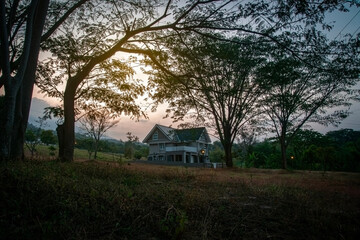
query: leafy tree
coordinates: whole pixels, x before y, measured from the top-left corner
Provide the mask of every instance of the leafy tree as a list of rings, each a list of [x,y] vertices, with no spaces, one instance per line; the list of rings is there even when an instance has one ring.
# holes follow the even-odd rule
[[[351,129],[342,129],[335,131],[331,131],[326,134],[326,137],[328,137],[331,147],[335,149],[335,158],[330,164],[330,169],[334,170],[349,171],[355,171],[360,172],[360,131],[355,131]]]
[[[4,103],[0,109],[0,159],[18,159],[23,157],[23,149],[25,137],[25,133],[28,120],[35,76],[40,48],[40,43],[48,38],[69,16],[74,11],[87,1],[84,0],[78,1],[73,0],[64,2],[45,0],[33,0],[29,1],[16,0],[12,1],[1,1],[0,6],[0,77],[0,88],[4,87],[5,92]],[[48,8],[50,13],[48,19]]]
[[[55,144],[56,143],[56,139],[52,130],[43,130],[40,135],[40,138],[41,142],[47,145],[51,144]]]
[[[250,154],[254,154],[257,158],[253,158],[252,164],[253,167],[268,168],[274,169],[275,168],[279,168],[281,167],[280,154],[278,146],[279,145],[270,139],[267,139],[263,141],[263,142],[254,144],[249,152]]]
[[[127,132],[127,139],[128,139],[125,143],[125,148],[124,153],[125,157],[129,159],[133,159],[135,152],[135,146],[134,148],[135,143],[139,141],[139,138],[131,133],[132,132]]]
[[[94,140],[92,138],[85,136],[84,137],[78,138],[77,137],[76,142],[75,144],[77,148],[83,149],[87,150],[88,156],[88,158],[90,161],[95,148],[94,145]]]
[[[33,130],[29,129],[26,131],[25,138],[25,146],[27,147],[31,154],[31,157],[33,157],[35,152],[37,151],[36,148],[40,143],[40,142],[37,135]]]
[[[298,169],[308,169],[307,160],[306,158],[305,160],[304,152],[312,145],[314,145],[318,147],[324,148],[330,145],[330,143],[327,137],[320,133],[313,130],[307,129],[303,129],[305,130],[300,129],[289,144],[289,149],[292,153],[293,159],[291,159],[291,164],[289,165],[293,168]],[[289,157],[289,154],[286,156]]]
[[[358,56],[353,56],[355,60],[344,65],[345,60],[339,56],[332,59],[312,56],[306,62],[298,60],[283,53],[278,53],[274,51],[273,57],[262,70],[263,72],[262,77],[268,80],[271,84],[266,86],[266,94],[262,97],[261,104],[263,110],[266,114],[272,130],[276,135],[281,146],[282,167],[287,169],[287,156],[286,152],[289,145],[301,128],[307,123],[314,122],[326,125],[331,124],[336,125],[349,114],[346,110],[336,110],[329,113],[329,110],[342,106],[349,106],[350,99],[354,96],[354,92],[349,89],[358,81],[359,65],[355,63],[360,60]],[[314,61],[316,60],[319,67],[308,65]],[[349,52],[345,58],[352,54]]]
[[[352,142],[356,142],[359,138],[360,140],[360,131],[355,131],[352,129],[340,129],[342,130],[331,131],[326,133],[326,136],[332,141],[339,145],[341,145],[351,141]]]
[[[101,138],[105,133],[107,131],[111,128],[115,126],[119,121],[116,121],[112,119],[116,118],[116,114],[114,114],[109,110],[105,108],[91,110],[88,112],[79,120],[82,126],[82,128],[86,133],[86,135],[92,138],[94,145],[93,143],[94,151],[94,159],[96,159],[100,140]]]
[[[310,73],[314,68],[318,74],[320,69],[328,69],[326,79],[336,79],[346,72],[346,79],[335,89],[328,87],[333,96],[341,89],[343,90],[353,83],[354,77],[358,72],[355,66],[359,66],[356,48],[357,40],[350,36],[346,40],[334,41],[328,41],[325,35],[320,32],[319,25],[330,31],[332,27],[324,22],[324,13],[335,9],[346,10],[344,2],[323,2],[320,8],[315,2],[279,1],[252,1],[239,6],[238,18],[233,21],[240,25],[228,27],[237,31],[237,38],[225,38],[231,34],[221,36],[208,32],[203,32],[202,35],[212,39],[206,41],[222,40],[230,43],[234,46],[239,43],[241,50],[252,48],[251,54],[260,58],[262,54],[272,54],[280,52],[297,60],[301,64],[308,67]],[[218,135],[224,145],[227,165],[232,167],[231,148],[238,131],[253,117],[247,110],[257,105],[245,96],[249,91],[235,88],[231,92],[230,90],[234,85],[219,81],[220,76],[226,79],[229,75],[229,71],[221,71],[221,62],[214,55],[216,51],[207,51],[206,47],[201,48],[196,42],[196,37],[179,34],[174,37],[175,40],[168,40],[166,47],[169,53],[163,57],[168,63],[171,58],[177,59],[167,65],[157,66],[157,77],[150,83],[159,90],[154,94],[156,99],[161,103],[165,100],[172,99],[169,112],[173,112],[174,120],[183,120],[186,113],[193,111],[200,122],[206,118],[211,118]],[[287,139],[279,130],[284,158],[286,155]],[[252,73],[247,76],[254,76],[248,83],[274,81],[270,78],[257,79]],[[254,46],[244,44],[248,38],[257,43],[255,47],[262,48],[267,51],[256,51]],[[238,65],[246,66],[250,62],[240,55]],[[235,101],[239,106],[236,110],[231,99],[244,99],[250,102]],[[258,93],[263,90],[239,84],[245,88],[252,89],[252,93]],[[221,108],[225,109],[220,114],[215,114]],[[240,123],[231,123],[234,119],[240,120]],[[209,59],[214,59],[213,64],[209,63]],[[240,19],[244,23],[235,22]],[[276,57],[268,57],[269,61]],[[199,97],[201,91],[205,92]],[[228,98],[232,103],[226,102]],[[262,84],[266,87],[270,84]],[[218,93],[224,90],[228,92]],[[337,105],[333,101],[332,106]],[[325,110],[320,107],[316,109]],[[234,65],[229,64],[228,68]],[[178,86],[182,86],[180,91]],[[240,91],[240,95],[235,97]],[[320,100],[320,105],[324,106]],[[284,159],[284,168],[286,164]]]
[[[144,145],[139,143],[135,145],[135,151],[134,155],[135,159],[147,158],[149,154],[149,147],[146,145]]]
[[[55,157],[56,153],[55,155],[56,148],[55,147],[51,145],[51,146],[48,147],[49,151],[49,155],[52,157]]]
[[[222,146],[218,147],[220,146],[216,146],[209,152],[209,156],[210,162],[224,162],[225,158],[225,154],[223,148],[222,150]]]
[[[263,36],[289,50],[297,49],[299,41],[293,44],[291,40],[294,36],[289,36],[294,33],[295,24],[299,23],[296,27],[304,27],[311,30],[306,33],[309,39],[316,34],[316,22],[327,28],[331,27],[322,22],[325,11],[338,9],[346,12],[343,1],[325,2],[319,8],[317,3],[299,4],[295,1],[259,1],[243,3],[239,1],[190,1],[183,4],[170,0],[153,2],[145,1],[98,1],[95,7],[91,7],[77,16],[63,28],[67,30],[71,29],[74,35],[68,34],[59,35],[51,41],[52,45],[50,50],[55,56],[56,62],[69,71],[60,81],[66,81],[64,96],[64,113],[65,121],[62,128],[64,132],[60,134],[64,139],[64,146],[60,148],[59,155],[62,160],[69,161],[73,160],[75,108],[74,102],[77,92],[85,84],[84,80],[96,74],[95,69],[103,62],[120,52],[145,55],[145,62],[151,62],[164,69],[162,62],[166,60],[164,42],[168,37],[177,35],[181,32],[193,32],[206,35],[208,30],[229,30],[243,33]],[[290,35],[284,30],[293,30]],[[124,111],[133,114],[134,112],[123,110]],[[67,43],[62,45],[63,39]],[[101,19],[100,23],[95,21]]]
[[[154,81],[160,86],[154,97],[160,99],[165,98],[170,101],[170,110],[173,111],[175,120],[181,120],[190,110],[196,110],[195,114],[196,120],[209,126],[216,130],[225,153],[225,160],[228,167],[233,167],[232,154],[232,147],[235,140],[249,123],[253,122],[258,114],[257,100],[262,94],[261,85],[265,83],[257,81],[256,74],[257,69],[265,61],[263,53],[265,45],[261,45],[257,44],[257,39],[250,37],[241,40],[234,38],[226,42],[200,37],[201,38],[191,37],[193,38],[184,40],[185,44],[177,43],[170,43],[174,47],[171,52],[176,60],[172,65],[177,71],[177,75],[184,76],[174,78],[172,75],[165,72],[160,72]],[[168,94],[170,90],[172,94]]]
[[[196,1],[187,3],[179,7],[176,2],[170,0],[153,2],[145,1],[98,1],[96,7],[90,8],[75,17],[76,21],[69,21],[67,25],[63,26],[66,30],[71,29],[72,33],[68,30],[66,34],[56,36],[47,43],[47,49],[53,54],[53,58],[45,64],[52,69],[44,74],[45,84],[42,84],[44,91],[49,92],[49,96],[61,96],[53,88],[61,82],[66,84],[63,95],[64,109],[64,123],[59,129],[64,145],[60,144],[59,157],[64,161],[73,161],[74,137],[75,105],[79,95],[90,98],[94,101],[104,103],[118,113],[125,113],[137,117],[141,115],[140,108],[135,105],[134,100],[137,96],[142,94],[142,90],[134,90],[133,83],[116,83],[117,76],[113,74],[112,67],[117,66],[125,68],[122,62],[111,59],[115,54],[120,52],[125,53],[142,54],[155,61],[159,54],[156,49],[166,37],[184,30],[193,30],[207,26],[224,26],[229,22],[226,12],[234,13],[225,7],[231,2],[219,3],[215,1]],[[108,77],[100,77],[101,84],[94,84],[90,89],[97,85],[101,88],[96,91],[80,91],[88,84],[88,80],[99,74],[110,74],[111,85]],[[108,90],[112,88],[118,88],[118,92]],[[102,20],[97,23],[93,16]],[[104,89],[104,85],[111,86]],[[127,78],[131,74],[126,74]],[[52,85],[51,89],[47,88]]]
[[[33,157],[35,152],[37,151],[36,148],[41,142],[41,140],[40,139],[43,131],[42,128],[45,124],[45,119],[40,117],[39,117],[37,121],[36,121],[39,125],[39,127],[28,128],[25,134],[25,146],[27,147],[31,154],[31,157]]]

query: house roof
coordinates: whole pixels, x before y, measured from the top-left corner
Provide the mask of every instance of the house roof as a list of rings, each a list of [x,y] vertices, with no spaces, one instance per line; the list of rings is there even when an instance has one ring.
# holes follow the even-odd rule
[[[207,132],[205,127],[198,128],[184,129],[176,129],[157,124],[156,124],[143,140],[144,143],[149,141],[153,133],[158,129],[167,137],[169,141],[180,142],[196,141],[200,139],[202,135],[203,133],[204,135],[206,143],[207,142],[211,142],[211,140]]]
[[[162,126],[164,125],[155,124],[155,125],[147,135],[144,139],[143,142],[144,143],[148,141],[154,132],[158,129],[168,138],[168,140],[172,141],[173,139],[172,134],[174,133],[175,129],[170,127]]]
[[[194,141],[199,140],[199,139],[204,131],[205,129],[203,126],[202,128],[198,128],[184,129],[179,129],[175,130],[176,135],[177,134],[179,141],[183,142],[188,141]]]

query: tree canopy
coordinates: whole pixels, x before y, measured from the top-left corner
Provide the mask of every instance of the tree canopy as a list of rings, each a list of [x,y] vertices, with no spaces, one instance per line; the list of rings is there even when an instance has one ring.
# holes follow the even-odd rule
[[[351,36],[345,39],[329,42],[320,31],[329,30],[333,27],[324,21],[326,12],[339,11],[346,12],[348,7],[354,5],[359,6],[356,0],[348,1],[296,1],[290,0],[270,1],[200,1],[176,1],[168,0],[146,1],[102,1],[98,0],[66,1],[41,1],[37,0],[27,1],[2,1],[0,5],[1,35],[1,67],[0,86],[5,88],[4,104],[1,105],[1,158],[18,157],[22,154],[22,149],[37,65],[40,44],[47,53],[54,54],[42,65],[42,85],[51,96],[60,96],[56,89],[61,82],[66,83],[63,98],[65,120],[59,131],[64,143],[60,148],[59,155],[62,160],[71,161],[73,157],[74,141],[74,128],[76,101],[82,97],[96,101],[100,100],[102,96],[109,96],[104,101],[116,110],[139,113],[139,109],[134,106],[132,96],[124,92],[135,86],[134,93],[140,95],[144,89],[140,86],[121,82],[120,86],[107,78],[121,78],[125,75],[129,80],[132,66],[113,59],[114,55],[121,52],[142,55],[144,62],[169,73],[173,70],[168,64],[170,59],[167,53],[169,39],[176,37],[181,41],[183,34],[194,34],[213,38],[219,36],[225,41],[235,36],[241,39],[249,35],[275,45],[295,58],[304,61],[312,54],[315,63],[316,58],[332,57],[334,63],[346,67],[349,62],[353,65],[349,45],[357,44],[358,39]],[[120,88],[120,93],[112,91],[113,87]],[[111,76],[114,68],[121,71]],[[101,76],[95,81],[97,74]]]

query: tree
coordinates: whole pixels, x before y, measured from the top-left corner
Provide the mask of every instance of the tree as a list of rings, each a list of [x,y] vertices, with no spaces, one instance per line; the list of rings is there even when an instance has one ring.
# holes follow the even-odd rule
[[[55,83],[61,81],[67,82],[64,93],[64,123],[60,127],[63,145],[60,144],[59,157],[65,161],[71,161],[73,157],[74,141],[75,101],[79,91],[84,85],[87,79],[91,78],[98,73],[100,64],[114,56],[117,52],[140,54],[145,55],[157,62],[155,58],[159,55],[155,50],[165,37],[183,30],[188,30],[218,25],[225,26],[230,20],[225,16],[227,12],[233,12],[226,9],[230,2],[204,1],[196,1],[187,3],[181,7],[170,1],[159,1],[155,3],[146,1],[102,1],[94,8],[87,9],[87,11],[78,15],[75,22],[71,22],[64,28],[73,30],[74,34],[60,35],[50,41],[48,49],[56,56],[54,61],[64,70],[60,78],[55,78]],[[125,98],[121,105],[116,108],[117,104],[112,105],[118,113],[123,112],[139,116],[139,109],[129,109]],[[96,16],[103,20],[96,23],[84,17]],[[101,79],[106,82],[106,78]]]
[[[190,110],[196,110],[195,113],[196,120],[206,124],[214,129],[219,137],[225,152],[225,160],[228,167],[233,167],[232,154],[232,147],[235,140],[245,128],[245,126],[253,122],[259,113],[257,103],[257,99],[262,95],[262,83],[256,78],[257,70],[265,60],[264,51],[265,45],[259,44],[257,39],[253,37],[249,37],[242,39],[233,38],[225,42],[202,37],[198,38],[192,36],[191,39],[187,39],[175,44],[171,42],[170,44],[175,47],[171,49],[171,53],[176,59],[172,65],[177,72],[177,76],[181,75],[185,77],[174,77],[166,72],[159,72],[153,82],[157,83],[158,87],[158,92],[153,96],[161,101],[165,97],[170,103],[170,110],[174,112],[173,118],[180,121]],[[214,37],[224,38],[219,36]]]
[[[330,70],[334,67],[333,75],[328,71],[328,78],[336,79],[339,75],[338,70],[343,70],[353,77],[357,74],[353,67],[359,65],[356,48],[357,40],[350,36],[346,40],[330,41],[319,31],[319,26],[331,31],[331,26],[323,22],[325,11],[346,10],[344,2],[337,1],[331,2],[324,2],[319,5],[315,2],[293,1],[252,1],[239,6],[239,14],[235,25],[230,25],[222,30],[229,29],[237,31],[237,38],[225,38],[232,34],[222,35],[214,34],[210,31],[200,32],[202,36],[208,37],[208,42],[214,42],[220,40],[227,42],[229,47],[238,44],[243,51],[251,48],[249,56],[258,57],[259,62],[252,66],[247,66],[250,72],[242,75],[250,79],[244,80],[240,78],[244,84],[239,83],[237,87],[226,79],[235,71],[229,71],[225,68],[232,68],[232,64],[222,64],[221,51],[218,52],[219,57],[214,56],[215,50],[208,51],[206,47],[200,48],[196,42],[196,37],[183,34],[179,34],[169,41],[165,48],[170,54],[164,54],[163,59],[170,63],[159,66],[153,65],[156,77],[152,78],[150,84],[158,91],[153,95],[159,104],[171,100],[168,113],[172,112],[175,120],[183,120],[187,113],[195,113],[196,119],[201,121],[210,117],[224,147],[227,165],[232,167],[231,147],[238,132],[253,116],[257,98],[254,102],[252,97],[261,95],[266,89],[257,88],[256,84],[262,83],[263,87],[270,85],[265,83],[273,80],[269,78],[256,77],[251,70],[261,66],[261,56],[275,52],[281,52],[297,60],[309,68],[321,69],[317,63],[318,59],[321,63],[329,61],[326,68]],[[250,61],[244,55],[239,57],[238,66],[245,67]],[[244,43],[248,38],[259,44],[255,47]],[[263,53],[254,49],[263,47]],[[236,56],[228,56],[235,62]],[[350,85],[345,84],[340,88],[344,89]],[[239,18],[245,23],[238,23]],[[218,42],[219,46],[227,44]],[[284,153],[286,149],[282,143]],[[176,58],[173,62],[168,60]],[[255,93],[247,96],[250,92]],[[271,60],[271,55],[267,58]],[[336,67],[338,63],[340,67]]]
[[[132,132],[127,132],[127,139],[128,139],[125,143],[125,150],[124,154],[126,158],[131,159],[133,159],[135,152],[134,144],[139,141],[139,138],[131,133]]]
[[[32,127],[31,129],[27,129],[25,135],[25,146],[27,147],[31,154],[31,157],[33,157],[35,152],[37,151],[36,148],[41,142],[41,140],[40,139],[43,131],[42,128],[45,124],[45,119],[40,117],[39,117],[37,121],[36,121],[39,125],[39,127]]]
[[[90,161],[95,148],[94,145],[94,140],[92,138],[85,136],[86,137],[77,138],[75,143],[77,148],[84,149],[86,149],[88,154],[88,158]]]
[[[161,41],[170,35],[175,35],[182,31],[191,31],[199,33],[204,29],[225,30],[231,30],[248,34],[255,34],[263,36],[281,45],[288,50],[295,53],[300,41],[289,41],[294,35],[284,30],[289,29],[297,31],[296,27],[304,27],[307,31],[308,40],[316,35],[316,22],[327,28],[331,27],[323,23],[323,16],[326,11],[340,9],[338,10],[347,11],[343,4],[349,1],[327,1],[323,3],[296,1],[253,1],[243,4],[232,1],[197,1],[186,3],[178,7],[176,1],[157,2],[141,1],[90,1],[86,8],[80,8],[77,16],[72,16],[67,25],[62,24],[69,16],[73,12],[87,1],[54,1],[54,8],[51,12],[56,14],[49,22],[49,31],[33,44],[48,38],[60,25],[65,32],[75,31],[77,36],[82,36],[85,41],[79,41],[83,46],[87,46],[86,54],[78,57],[82,59],[81,66],[77,66],[78,71],[69,75],[69,83],[65,88],[64,109],[65,122],[61,128],[64,132],[60,135],[64,137],[59,154],[63,160],[72,160],[74,143],[74,101],[77,89],[96,65],[120,51],[128,53],[144,54],[156,63],[162,56],[156,50],[162,50]],[[26,104],[18,104],[24,107],[24,114],[14,117],[12,109],[13,104],[6,104],[5,114],[6,124],[0,124],[2,126],[18,126],[18,124],[12,124],[13,119],[20,120],[22,116],[27,117],[34,79],[32,74],[19,74],[30,79],[28,87],[24,87],[26,91],[26,97],[21,97]],[[1,11],[1,33],[5,33],[6,23],[12,23],[12,17],[7,17],[6,13],[17,12],[27,20],[19,22],[33,21],[31,17],[21,14],[23,9],[18,9],[16,4],[10,6],[2,3],[2,9],[14,9],[14,11]],[[8,54],[1,54],[4,60],[1,64],[2,73],[1,86],[3,82],[7,83],[12,76],[8,70],[9,60]],[[47,1],[32,0],[30,5],[35,6],[37,2],[42,8],[34,15],[36,19],[45,19]],[[29,54],[34,60],[30,62],[34,67],[29,67],[34,73],[36,68],[38,52],[38,47],[33,46],[29,48],[35,54]],[[5,137],[1,138],[7,144],[2,144],[2,152],[8,156],[11,138]],[[6,39],[19,39],[17,38],[7,38],[6,34],[1,34],[3,52],[7,53],[9,44]],[[37,23],[35,28],[30,28],[41,32],[43,24]],[[14,95],[6,90],[9,101],[13,103]],[[65,7],[65,11],[59,10],[62,3]],[[15,25],[13,33],[19,33]],[[162,14],[158,14],[157,9],[163,10]],[[25,132],[24,126],[18,135]],[[16,140],[24,138],[17,135]],[[23,144],[14,144],[15,148]],[[10,135],[10,129],[5,134]],[[69,69],[74,65],[68,64]],[[61,37],[61,32],[56,35]],[[356,4],[355,0],[350,3]],[[30,13],[35,11],[24,11]],[[13,1],[17,3],[21,1]]]
[[[31,157],[33,157],[35,152],[37,151],[36,148],[39,144],[40,142],[37,135],[39,135],[32,130],[31,129],[27,129],[25,136],[25,146],[27,147],[31,154]]]
[[[214,143],[212,148],[210,152],[209,150],[209,156],[210,162],[219,162],[223,163],[225,158],[225,156],[223,148],[221,143],[217,141],[215,142]]]
[[[340,56],[335,58],[310,56],[313,58],[304,62],[282,53],[273,52],[273,57],[262,70],[261,77],[271,84],[266,86],[266,94],[262,97],[260,105],[266,114],[271,125],[271,129],[275,132],[281,146],[281,150],[282,168],[287,169],[287,156],[286,152],[289,145],[298,132],[305,124],[310,122],[324,124],[337,124],[350,113],[345,110],[338,110],[328,113],[329,109],[342,106],[350,106],[350,100],[354,93],[350,88],[358,82],[359,66],[359,56],[351,56],[355,59],[346,62],[346,58],[352,55],[347,48],[347,56],[342,60]],[[308,65],[316,61],[318,67]]]
[[[105,108],[101,108],[101,109],[90,110],[88,113],[79,120],[82,126],[82,128],[86,133],[88,136],[92,138],[94,145],[93,143],[94,149],[94,158],[96,161],[99,144],[101,138],[105,133],[107,131],[112,127],[114,127],[119,121],[112,120],[117,117],[116,116],[116,115],[110,112],[111,111]]]
[[[51,144],[55,144],[56,143],[56,139],[52,130],[43,130],[40,135],[40,138],[41,142],[47,145]]]
[[[49,37],[73,11],[87,1],[68,1],[62,3],[58,1],[40,0],[23,1],[17,0],[14,1],[1,1],[0,6],[0,23],[0,88],[4,87],[5,92],[4,103],[0,107],[0,160],[11,159],[18,159],[23,157],[23,149],[25,137],[25,133],[28,120],[34,82],[40,48],[40,43]],[[50,18],[45,21],[48,12],[48,8],[52,9]],[[44,27],[47,31],[42,35]]]

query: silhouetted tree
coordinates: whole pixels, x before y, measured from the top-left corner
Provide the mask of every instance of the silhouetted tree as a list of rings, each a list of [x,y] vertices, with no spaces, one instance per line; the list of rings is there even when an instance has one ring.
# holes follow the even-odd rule
[[[135,149],[134,144],[139,141],[139,138],[131,133],[132,132],[127,132],[126,134],[128,139],[125,143],[125,148],[124,153],[125,157],[129,159],[133,159],[135,153]]]
[[[73,161],[74,142],[75,100],[79,98],[78,92],[89,82],[85,80],[91,79],[105,69],[101,64],[107,61],[110,67],[120,63],[126,65],[120,61],[110,60],[116,53],[125,53],[142,54],[157,62],[159,54],[156,48],[161,45],[161,41],[168,36],[175,34],[179,31],[197,30],[209,26],[225,27],[230,21],[227,12],[234,18],[234,13],[226,7],[232,2],[202,1],[189,2],[181,6],[171,0],[158,2],[138,1],[100,1],[95,7],[87,9],[86,14],[82,13],[75,17],[76,21],[72,21],[63,28],[67,30],[72,29],[65,34],[57,36],[48,42],[47,49],[54,54],[54,59],[49,61],[51,66],[58,70],[47,79],[53,80],[52,84],[43,84],[43,86],[54,86],[63,82],[67,83],[63,94],[64,110],[64,125],[60,127],[63,145],[59,151],[59,157],[64,161]],[[98,89],[97,93],[90,97],[95,101],[102,101],[102,97],[107,97],[106,105],[119,113],[124,113],[138,117],[142,114],[140,108],[133,104],[135,98],[143,91],[121,95],[121,92],[128,90],[132,85],[112,82],[112,86],[119,88],[119,92]],[[95,23],[88,20],[93,15],[102,21]],[[107,84],[108,78],[101,78],[102,84]],[[50,95],[59,96],[52,88]],[[85,95],[88,93],[79,93]]]
[[[241,40],[235,38],[225,42],[201,37],[197,38],[193,36],[189,39],[183,40],[187,44],[175,43],[171,43],[174,47],[171,53],[176,59],[173,64],[173,68],[177,70],[177,75],[183,75],[183,77],[178,77],[174,78],[169,74],[162,72],[153,80],[161,86],[155,96],[160,99],[165,95],[170,102],[171,110],[173,111],[175,120],[183,119],[189,111],[194,110],[197,121],[204,122],[215,130],[223,146],[225,154],[225,161],[228,167],[233,167],[232,154],[232,146],[235,140],[247,124],[254,121],[256,117],[259,113],[257,104],[257,100],[263,92],[260,86],[265,83],[257,81],[256,72],[265,60],[264,53],[265,45],[257,44],[257,38],[249,37]],[[170,90],[171,94],[167,95]]]
[[[45,0],[35,0],[27,1],[16,0],[12,1],[1,1],[0,8],[0,88],[4,87],[5,93],[4,100],[4,104],[0,106],[0,160],[7,159],[18,159],[23,157],[23,150],[26,130],[29,114],[35,76],[40,48],[40,43],[48,38],[65,20],[72,12],[86,2],[86,0],[76,1],[73,0],[64,2]],[[47,18],[48,8],[51,9],[50,17]],[[42,35],[44,28],[46,32]]]
[[[107,131],[111,128],[115,126],[119,121],[115,121],[114,118],[116,118],[116,114],[114,114],[109,110],[105,108],[100,108],[102,109],[97,109],[91,110],[84,115],[79,121],[81,124],[82,128],[86,133],[86,135],[90,137],[93,141],[94,153],[94,159],[96,159],[100,140],[101,138],[105,133]]]
[[[282,168],[287,169],[287,156],[286,152],[289,145],[298,132],[305,124],[310,122],[323,124],[325,125],[332,124],[336,125],[349,114],[347,110],[340,110],[330,111],[336,107],[346,107],[350,105],[350,99],[355,95],[351,88],[357,83],[360,70],[358,63],[360,58],[351,52],[347,52],[347,55],[343,60],[341,56],[333,58],[312,56],[306,61],[301,61],[285,54],[273,51],[274,54],[262,71],[261,77],[271,84],[265,86],[266,92],[260,101],[260,105],[268,117],[269,122],[279,141],[281,146]],[[352,55],[354,59],[349,62],[345,60]],[[309,65],[316,62],[317,66]]]
[[[41,142],[47,145],[51,144],[55,144],[56,143],[56,139],[52,130],[43,130],[40,135]]]

